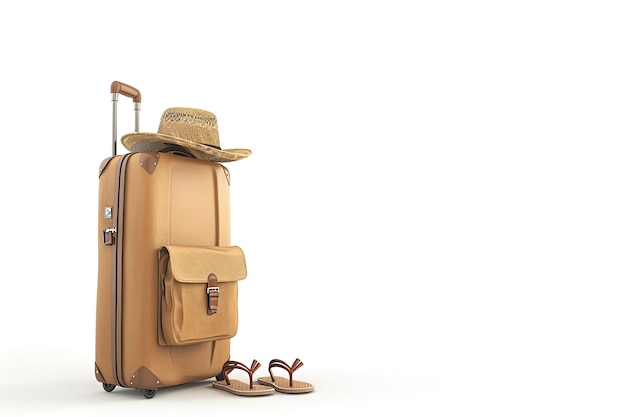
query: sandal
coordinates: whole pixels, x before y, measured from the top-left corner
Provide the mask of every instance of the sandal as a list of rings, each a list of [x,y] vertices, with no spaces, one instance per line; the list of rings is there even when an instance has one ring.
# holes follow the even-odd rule
[[[293,373],[303,365],[303,362],[297,358],[291,366],[281,360],[277,359],[270,360],[269,369],[270,376],[262,377],[257,380],[260,384],[272,387],[277,391],[284,393],[304,393],[313,391],[314,389],[313,385],[307,382],[293,380]],[[272,367],[277,367],[285,369],[289,373],[289,378],[274,376],[272,372]]]
[[[212,386],[215,388],[221,389],[236,395],[249,396],[258,396],[272,394],[276,391],[273,388],[257,384],[253,384],[253,373],[261,366],[259,362],[254,359],[250,368],[239,362],[235,361],[228,361],[223,365],[222,374],[225,380],[213,382]],[[248,373],[250,382],[248,384],[238,380],[230,380],[228,374],[235,369],[243,370]]]

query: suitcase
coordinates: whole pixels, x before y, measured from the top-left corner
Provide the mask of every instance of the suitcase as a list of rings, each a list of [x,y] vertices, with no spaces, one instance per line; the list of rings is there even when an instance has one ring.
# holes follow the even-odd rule
[[[223,364],[230,358],[230,340],[236,334],[238,325],[237,302],[238,281],[246,277],[245,257],[242,250],[230,243],[230,179],[228,169],[220,163],[191,158],[183,152],[131,152],[121,155],[116,153],[117,133],[117,103],[119,95],[132,98],[135,104],[135,132],[139,132],[140,91],[131,86],[115,81],[111,85],[113,108],[113,140],[112,155],[103,161],[99,170],[98,221],[98,273],[96,317],[95,377],[109,393],[117,386],[142,390],[145,398],[152,398],[158,389],[215,377],[220,381]]]

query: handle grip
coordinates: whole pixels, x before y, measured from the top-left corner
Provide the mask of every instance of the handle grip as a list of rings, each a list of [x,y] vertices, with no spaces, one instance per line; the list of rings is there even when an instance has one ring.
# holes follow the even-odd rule
[[[111,93],[117,93],[133,99],[133,102],[137,103],[141,103],[141,94],[139,90],[127,84],[117,81],[113,81],[111,85]]]

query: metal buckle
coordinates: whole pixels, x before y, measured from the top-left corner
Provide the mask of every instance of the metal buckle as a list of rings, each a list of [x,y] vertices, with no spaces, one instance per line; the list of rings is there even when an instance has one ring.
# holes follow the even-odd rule
[[[219,293],[219,287],[212,287],[208,286],[207,289],[207,294],[214,293]]]

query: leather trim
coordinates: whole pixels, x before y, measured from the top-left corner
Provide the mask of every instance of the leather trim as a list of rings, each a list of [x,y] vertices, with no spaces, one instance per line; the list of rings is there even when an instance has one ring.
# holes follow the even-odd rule
[[[223,165],[220,164],[222,167],[224,171],[225,176],[228,184],[230,187],[230,173],[228,169],[228,168]]]
[[[95,371],[95,376],[96,380],[102,383],[106,383],[106,382],[102,376],[100,371],[97,365],[98,364],[94,364],[95,368],[94,373]]]
[[[114,157],[109,157],[102,161],[102,162],[99,168],[99,172],[98,176],[99,178],[109,163],[113,158]]]
[[[158,377],[152,373],[149,369],[144,366],[142,366],[133,373],[128,387],[134,388],[147,389],[155,389],[160,387],[160,381]]]
[[[142,168],[151,175],[152,175],[156,168],[161,154],[154,152],[146,152],[140,154],[140,161],[139,163]]]

